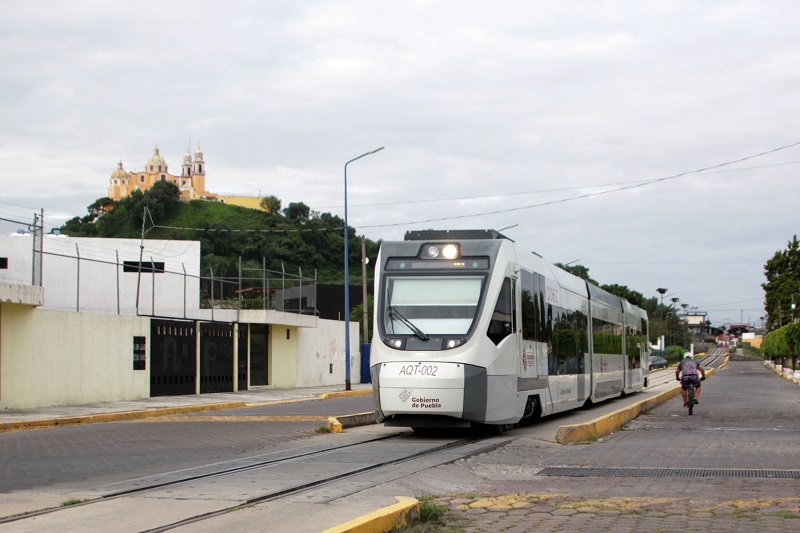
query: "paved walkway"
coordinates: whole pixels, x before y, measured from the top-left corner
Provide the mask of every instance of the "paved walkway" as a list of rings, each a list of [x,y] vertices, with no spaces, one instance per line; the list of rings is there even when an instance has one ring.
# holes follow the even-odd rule
[[[695,531],[800,531],[800,388],[757,363],[734,362],[704,383],[700,404],[690,418],[678,397],[633,420],[626,429],[591,445],[545,446],[537,440],[522,438],[495,452],[443,467],[407,482],[419,499],[427,493],[447,508],[446,525],[459,525],[464,533],[484,533],[541,531],[612,532],[671,531],[687,529],[687,517]],[[697,470],[688,477],[666,474],[658,477],[628,476],[573,477],[541,474],[543,467],[635,467],[652,473],[654,468]],[[769,470],[796,475],[792,478],[758,477],[719,477],[712,469],[730,469],[757,475]]]

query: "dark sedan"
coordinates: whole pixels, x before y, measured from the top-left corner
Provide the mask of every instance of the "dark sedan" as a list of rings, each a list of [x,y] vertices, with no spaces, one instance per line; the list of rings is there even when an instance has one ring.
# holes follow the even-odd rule
[[[649,356],[649,370],[664,368],[662,369],[666,369],[669,363],[663,358],[659,356]]]

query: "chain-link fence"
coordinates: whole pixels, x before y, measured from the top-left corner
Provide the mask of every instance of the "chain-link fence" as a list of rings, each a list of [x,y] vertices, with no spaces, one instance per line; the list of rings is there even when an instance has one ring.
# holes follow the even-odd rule
[[[33,219],[28,221],[18,220],[6,217],[0,217],[0,235],[2,235],[2,245],[0,245],[0,282],[9,284],[32,285],[38,286],[42,285],[42,258],[41,251],[42,247],[43,221],[41,216],[35,215]]]
[[[283,270],[279,272],[266,269],[266,259],[262,260],[263,268],[243,268],[241,259],[236,273],[200,271],[200,243],[196,241],[179,241],[73,238],[51,233],[43,237],[40,220],[31,225],[0,219],[0,229],[7,229],[0,243],[0,281],[7,283],[44,286],[44,308],[50,309],[133,315],[147,315],[179,318],[206,319],[209,310],[219,309],[257,309],[316,314],[316,279],[303,277],[301,269],[295,274]]]

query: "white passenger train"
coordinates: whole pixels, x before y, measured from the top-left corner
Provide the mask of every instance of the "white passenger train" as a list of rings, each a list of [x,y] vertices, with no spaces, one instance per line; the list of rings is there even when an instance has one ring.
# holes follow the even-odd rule
[[[543,416],[642,390],[647,382],[649,344],[647,315],[643,310],[543,260],[539,255],[528,253],[519,258],[513,242],[494,230],[408,231],[404,241],[382,243],[376,265],[374,337],[371,346],[371,372],[377,421],[418,430],[429,428],[491,426],[501,430],[530,417]]]

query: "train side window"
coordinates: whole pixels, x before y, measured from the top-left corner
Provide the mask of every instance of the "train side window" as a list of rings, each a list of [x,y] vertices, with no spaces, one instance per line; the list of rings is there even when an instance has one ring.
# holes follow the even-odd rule
[[[496,346],[506,337],[512,333],[513,322],[512,319],[512,288],[511,279],[507,277],[504,280],[491,319],[488,330],[487,335]]]

